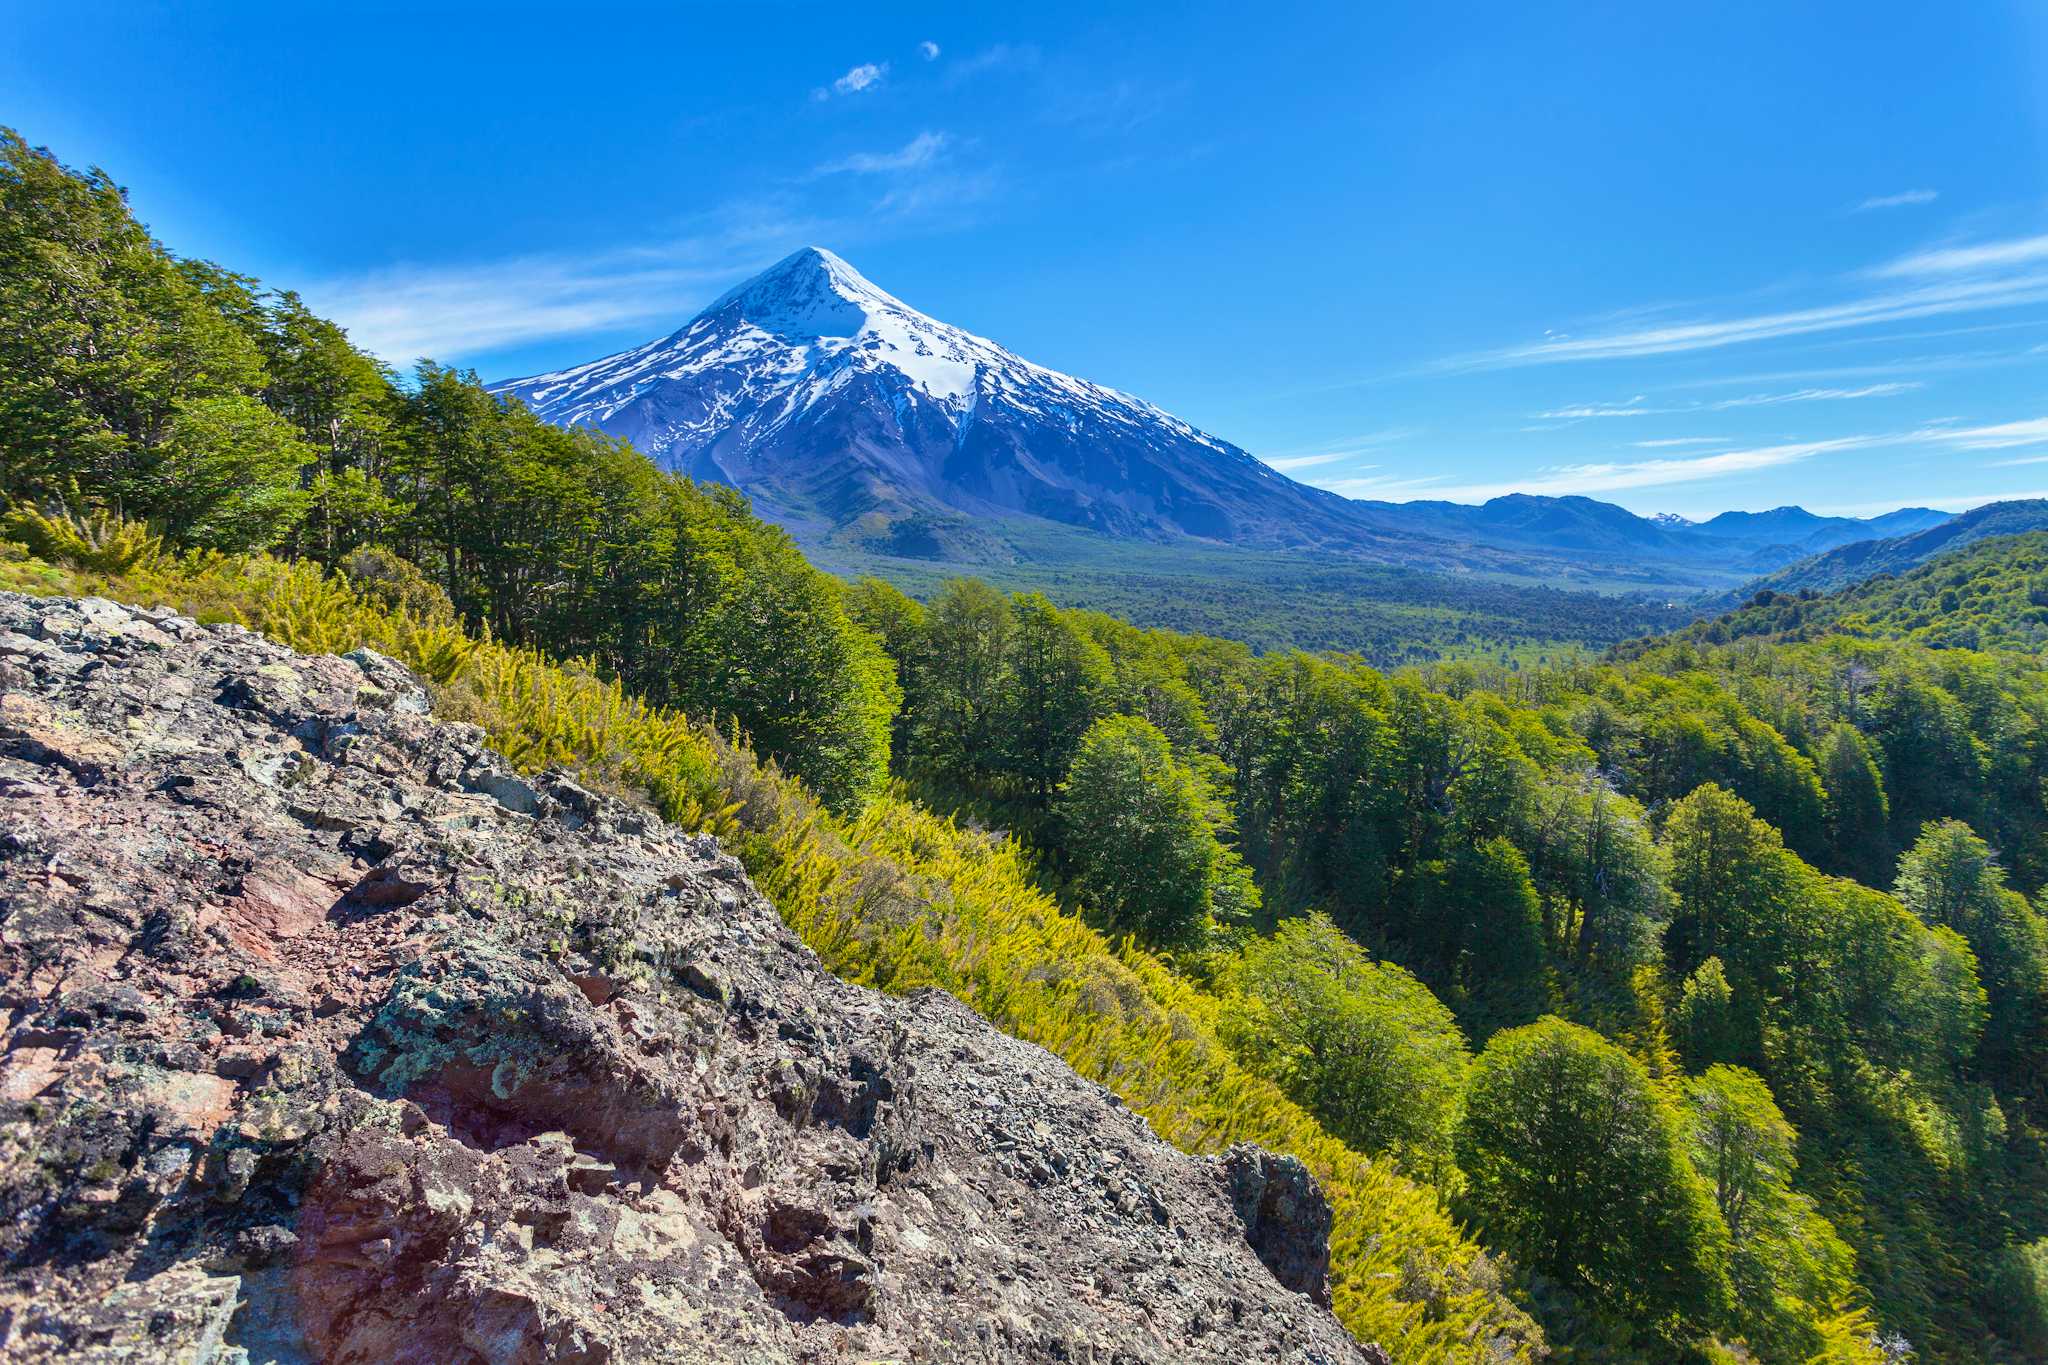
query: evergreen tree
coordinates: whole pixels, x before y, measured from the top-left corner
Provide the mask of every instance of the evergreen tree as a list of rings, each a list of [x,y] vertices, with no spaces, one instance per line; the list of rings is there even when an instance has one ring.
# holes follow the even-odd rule
[[[149,500],[155,516],[175,529],[180,542],[198,548],[237,551],[267,548],[281,540],[305,512],[306,494],[299,489],[298,474],[312,453],[290,426],[255,399],[239,394],[181,401],[158,453],[158,489]]]
[[[1969,942],[1990,1007],[1982,1042],[1994,1073],[2013,1091],[2040,1098],[2048,1088],[2027,1058],[2040,1056],[2048,1014],[2048,931],[2040,914],[2009,886],[1988,845],[1960,820],[1931,821],[1900,861],[1895,891],[1898,899],[1924,922],[1953,929]]]
[[[1777,956],[1763,943],[1785,919],[1782,904],[1790,871],[1778,832],[1757,818],[1748,802],[1711,783],[1696,790],[1675,806],[1666,820],[1664,836],[1676,909],[1665,939],[1671,970],[1685,976],[1711,956],[1742,969]]]
[[[1676,1040],[1686,1063],[1697,1070],[1744,1054],[1744,1038],[1734,1014],[1733,994],[1720,958],[1710,956],[1684,980],[1674,1018]]]
[[[934,776],[959,788],[971,788],[986,781],[1000,745],[999,726],[1008,685],[1009,639],[1013,621],[1008,603],[999,592],[977,579],[950,580],[929,606],[926,622],[923,706],[914,727],[916,751]]]
[[[1100,703],[1113,683],[1107,653],[1040,594],[1019,595],[1012,601],[998,727],[1004,768],[1022,787],[1025,799],[1041,810],[1047,809],[1083,735],[1098,716]]]
[[[205,265],[181,268],[130,215],[124,193],[102,172],[74,173],[8,129],[0,129],[0,496],[32,504],[62,505],[78,498],[134,519],[159,522],[179,543],[240,548],[272,544],[298,514],[296,448],[286,444],[291,432],[250,398],[264,383],[263,357],[246,329],[254,304],[244,281]]]
[[[1811,1360],[1823,1350],[1822,1324],[1850,1308],[1854,1297],[1854,1256],[1808,1198],[1793,1189],[1797,1135],[1760,1076],[1740,1068],[1717,1065],[1684,1083],[1684,1104],[1692,1161],[1712,1190],[1730,1243],[1730,1273],[1735,1295],[1735,1329],[1769,1360]]]

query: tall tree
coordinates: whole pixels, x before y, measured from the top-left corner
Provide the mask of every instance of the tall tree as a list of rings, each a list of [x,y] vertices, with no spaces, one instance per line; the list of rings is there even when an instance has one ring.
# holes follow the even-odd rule
[[[285,442],[292,433],[251,399],[265,381],[262,356],[248,329],[257,311],[245,280],[199,262],[180,267],[131,215],[124,193],[101,171],[73,172],[11,130],[0,128],[0,496],[32,503],[89,502],[138,519],[159,521],[176,543],[245,547],[271,544],[295,519],[298,468]]]
[[[1827,841],[1833,868],[1870,886],[1882,885],[1892,868],[1888,801],[1878,763],[1870,745],[1853,726],[1839,722],[1829,729],[1816,756],[1827,798],[1826,811]]]
[[[1963,936],[1974,953],[1990,1010],[1982,1041],[1989,1061],[2003,1088],[2048,1098],[2048,1086],[2033,1063],[2048,1037],[2048,930],[2041,915],[2010,887],[1986,842],[1960,820],[1931,821],[1900,861],[1895,892],[1901,902],[1925,923],[1950,928]]]
[[[1439,1180],[1451,1172],[1451,1132],[1471,1059],[1464,1038],[1449,1011],[1415,978],[1396,965],[1374,962],[1324,915],[1285,921],[1274,935],[1253,941],[1222,973],[1235,1005],[1225,1033],[1247,1065],[1275,1080],[1342,1139],[1366,1152],[1396,1154],[1412,1169]]]
[[[1812,1360],[1822,1355],[1824,1323],[1854,1310],[1854,1256],[1808,1198],[1793,1188],[1797,1134],[1761,1078],[1742,1068],[1717,1065],[1685,1082],[1683,1096],[1689,1148],[1695,1167],[1711,1187],[1729,1237],[1736,1331],[1769,1360]]]
[[[1013,622],[1009,604],[1001,593],[978,579],[951,580],[929,606],[926,631],[925,704],[916,726],[917,751],[940,779],[967,788],[985,781],[1001,742],[998,729],[1007,683],[1008,644]]]
[[[1039,593],[1020,595],[1011,602],[999,730],[1004,765],[1022,786],[1026,799],[1040,809],[1047,809],[1085,731],[1099,717],[1099,705],[1113,681],[1107,654]]]

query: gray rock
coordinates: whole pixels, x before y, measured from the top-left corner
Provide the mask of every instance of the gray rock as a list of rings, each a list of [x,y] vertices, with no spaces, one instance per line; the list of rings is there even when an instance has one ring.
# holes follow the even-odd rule
[[[513,775],[472,727],[439,725],[406,700],[425,691],[389,659],[300,658],[245,631],[0,593],[10,681],[0,711],[0,1265],[0,1357],[12,1360],[455,1362],[913,1361],[1352,1362],[1367,1358],[1316,1300],[1328,1258],[1311,1244],[1328,1217],[1304,1171],[1262,1154],[1232,1153],[1227,1183],[1042,1049],[1005,1037],[947,995],[886,998],[833,979],[717,845],[553,774]]]
[[[1222,1177],[1234,1209],[1256,1254],[1281,1284],[1325,1307],[1329,1306],[1329,1238],[1333,1223],[1332,1211],[1309,1170],[1298,1158],[1271,1153],[1242,1143],[1230,1149],[1220,1162]]]

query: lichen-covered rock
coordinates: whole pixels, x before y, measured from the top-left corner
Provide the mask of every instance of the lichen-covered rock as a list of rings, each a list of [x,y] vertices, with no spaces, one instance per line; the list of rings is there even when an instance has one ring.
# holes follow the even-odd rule
[[[1312,1175],[1298,1158],[1272,1154],[1249,1144],[1232,1147],[1221,1160],[1221,1173],[1234,1209],[1256,1254],[1281,1284],[1327,1307],[1329,1303],[1329,1239],[1333,1222],[1332,1211]]]
[[[1001,1035],[948,996],[881,997],[829,977],[716,845],[554,774],[522,778],[484,748],[477,730],[433,722],[416,679],[377,654],[303,659],[245,632],[114,603],[0,597],[0,1257],[0,1356],[10,1359],[215,1362],[1066,1361],[1355,1361],[1365,1358],[1318,1303],[1328,1256],[1309,1247],[1318,1199],[1304,1170],[1234,1152],[1224,1182],[1044,1051]]]

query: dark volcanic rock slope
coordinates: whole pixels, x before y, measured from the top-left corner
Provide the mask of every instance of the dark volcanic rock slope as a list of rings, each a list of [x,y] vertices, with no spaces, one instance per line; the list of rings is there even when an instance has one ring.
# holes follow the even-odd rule
[[[0,973],[8,1026],[0,1082],[0,1355],[10,1360],[463,1362],[790,1361],[1350,1361],[1363,1356],[1321,1306],[1325,1212],[1296,1164],[1242,1151],[1223,1163],[1187,1157],[1044,1051],[1005,1037],[944,995],[888,999],[829,977],[716,845],[553,776],[522,780],[482,747],[477,730],[433,722],[415,680],[379,656],[301,658],[245,632],[109,604],[0,596]]]

